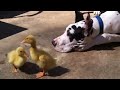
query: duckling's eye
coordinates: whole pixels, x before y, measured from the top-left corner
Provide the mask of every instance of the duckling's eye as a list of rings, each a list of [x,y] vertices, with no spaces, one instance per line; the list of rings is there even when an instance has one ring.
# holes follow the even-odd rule
[[[19,51],[22,52],[24,51]]]

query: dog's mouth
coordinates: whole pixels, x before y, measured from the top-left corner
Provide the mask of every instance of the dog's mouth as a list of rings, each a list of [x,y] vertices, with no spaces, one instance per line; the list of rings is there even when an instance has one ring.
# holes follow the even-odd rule
[[[75,44],[70,43],[72,44],[59,45],[54,45],[56,46],[53,45],[55,50],[58,52],[67,53],[72,51],[76,48],[74,46]]]
[[[76,39],[75,41],[74,39],[71,43],[70,41],[65,39],[59,40],[59,38],[55,39],[54,38],[51,42],[52,45],[57,52],[61,52],[65,53],[70,52],[74,49],[74,45],[78,44],[77,43]]]
[[[54,49],[58,52],[67,53],[71,51],[72,49],[73,48],[62,46],[57,47],[59,46],[54,47]]]

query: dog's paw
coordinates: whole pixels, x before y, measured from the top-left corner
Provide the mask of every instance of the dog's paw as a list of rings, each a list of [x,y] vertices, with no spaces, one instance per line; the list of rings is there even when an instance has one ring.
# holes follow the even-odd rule
[[[79,40],[77,43],[78,47],[80,45],[85,45],[89,42],[88,41],[87,42],[85,38],[84,40]]]
[[[75,51],[84,51],[86,46],[84,45],[74,45],[73,47]]]
[[[79,45],[78,50],[78,51],[82,51],[86,50],[86,45]]]
[[[96,15],[100,15],[102,13],[99,11],[94,11],[93,14]]]
[[[77,45],[81,45],[85,43],[84,42],[83,40],[79,40],[77,43]]]

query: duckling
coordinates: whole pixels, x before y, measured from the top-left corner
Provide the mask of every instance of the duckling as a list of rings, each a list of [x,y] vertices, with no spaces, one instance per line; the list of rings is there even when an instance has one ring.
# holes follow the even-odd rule
[[[14,69],[13,73],[14,72],[17,72],[19,68],[23,66],[25,63],[27,59],[28,55],[26,53],[24,48],[23,47],[19,47],[17,48],[15,49],[17,50],[13,50],[7,54],[6,53],[8,60],[8,62],[13,65]]]
[[[38,49],[36,46],[36,41],[34,36],[33,35],[29,35],[20,43],[29,44],[30,44],[30,50],[29,48],[31,58],[42,70],[43,71],[36,74],[36,78],[39,78],[45,76],[45,73],[49,72],[47,71],[49,70],[55,67],[56,67],[56,61],[50,54],[45,51],[41,49]]]

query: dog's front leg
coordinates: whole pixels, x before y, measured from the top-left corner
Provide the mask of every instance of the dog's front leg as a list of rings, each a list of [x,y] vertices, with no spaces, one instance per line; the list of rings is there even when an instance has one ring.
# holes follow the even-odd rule
[[[101,35],[100,35],[93,39],[90,43],[82,44],[78,44],[75,46],[75,50],[78,51],[83,51],[87,50],[96,45],[104,44],[114,42],[120,42],[120,35],[115,34],[111,34],[105,33]]]
[[[101,35],[99,35],[99,36],[94,39],[96,40],[93,40],[94,44],[97,45],[109,43],[114,42],[120,42],[120,35],[115,34],[111,34],[105,33]]]
[[[87,43],[76,43],[78,44],[73,46],[73,47],[75,51],[84,51],[90,48],[95,45],[94,42],[91,42]]]
[[[89,37],[85,37],[87,38],[83,38],[85,39],[81,41],[80,39],[77,44],[73,46],[75,51],[83,51],[88,49],[95,45],[94,42],[95,38]]]
[[[77,51],[83,51],[87,50],[95,45],[93,44],[95,43],[91,43],[87,44],[83,44],[74,46],[74,50]]]

